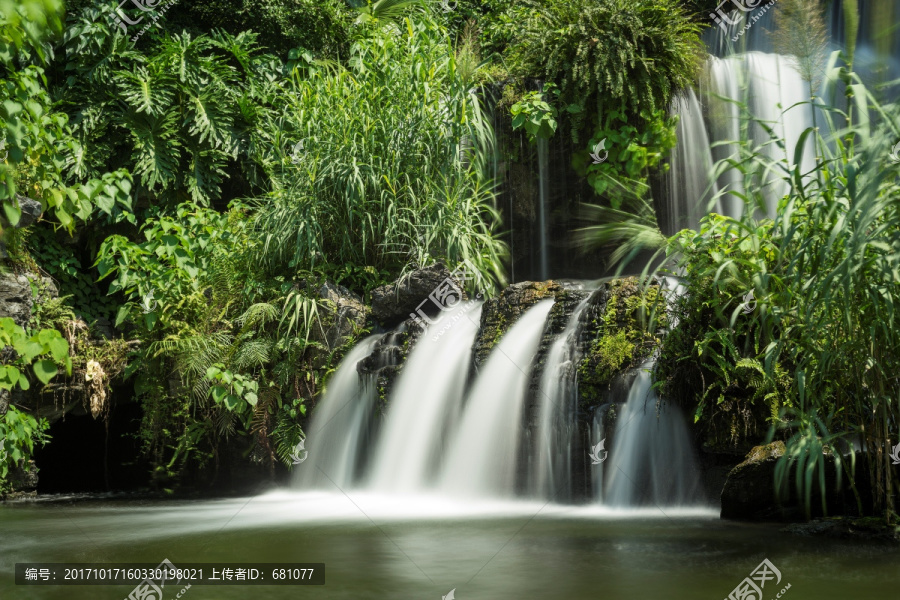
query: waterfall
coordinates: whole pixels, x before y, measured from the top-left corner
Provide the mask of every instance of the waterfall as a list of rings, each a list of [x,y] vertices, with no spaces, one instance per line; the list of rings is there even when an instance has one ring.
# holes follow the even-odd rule
[[[547,280],[549,276],[549,253],[550,249],[548,236],[549,226],[548,206],[549,202],[549,143],[546,138],[538,137],[537,144],[539,187],[538,220],[540,247],[540,280]]]
[[[481,303],[472,303],[454,311],[444,312],[436,323],[430,326],[413,348],[391,395],[387,415],[374,456],[370,486],[381,491],[419,491],[427,487],[433,477],[444,432],[450,430],[458,418],[471,360],[471,350],[480,323]]]
[[[617,417],[614,444],[604,465],[607,472],[605,503],[612,506],[625,507],[653,504],[658,506],[699,504],[701,498],[697,464],[686,425],[678,408],[669,403],[661,403],[651,385],[650,373],[655,361],[649,361],[642,366],[629,391],[627,401]]]
[[[553,305],[553,300],[542,300],[525,312],[494,348],[475,382],[467,400],[462,419],[451,441],[440,480],[440,489],[448,494],[484,497],[508,496],[513,493],[517,456],[518,438],[521,428],[521,412],[533,359],[537,351],[548,315]]]
[[[590,304],[590,294],[578,304],[569,318],[565,330],[557,337],[547,355],[538,390],[540,404],[535,449],[537,453],[532,480],[532,493],[538,497],[554,500],[571,496],[572,456],[573,437],[576,427],[577,398],[576,371],[580,354],[578,350],[578,337],[582,313]]]
[[[592,446],[598,444],[606,439],[605,419],[608,412],[612,405],[608,403],[602,405],[594,410],[592,422],[590,444]],[[595,465],[592,460],[591,469],[592,492],[595,502],[601,502],[603,497],[604,472],[604,461]]]
[[[295,467],[294,481],[296,486],[305,489],[319,488],[332,489],[336,485],[344,489],[354,484],[357,461],[362,450],[374,408],[375,392],[374,382],[361,378],[357,370],[357,364],[369,355],[381,336],[373,335],[360,342],[348,353],[329,383],[324,396],[316,408],[308,429],[306,442],[307,460]]]
[[[715,184],[710,177],[713,166],[711,149],[701,106],[693,90],[689,89],[674,99],[672,111],[680,117],[676,128],[677,143],[669,159],[670,168],[667,174],[667,203],[661,219],[665,234],[671,235],[685,228],[698,229],[700,220],[708,211],[708,204],[717,191]]]

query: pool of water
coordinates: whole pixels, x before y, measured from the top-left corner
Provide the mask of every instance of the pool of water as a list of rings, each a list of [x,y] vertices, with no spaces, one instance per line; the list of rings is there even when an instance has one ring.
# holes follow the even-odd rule
[[[785,600],[900,598],[900,547],[872,543],[805,538],[780,532],[781,526],[724,522],[713,509],[655,508],[625,511],[524,502],[451,502],[438,497],[384,497],[354,493],[344,494],[274,492],[255,497],[210,501],[89,500],[15,503],[0,506],[0,599],[126,599],[134,585],[42,587],[13,585],[15,562],[160,562],[166,558],[176,565],[189,562],[325,562],[325,586],[193,586],[182,595],[182,600],[227,599],[440,599],[453,589],[458,600],[477,599],[692,599],[722,600],[766,558],[781,572],[781,582],[767,582],[761,600],[772,600],[788,584]]]

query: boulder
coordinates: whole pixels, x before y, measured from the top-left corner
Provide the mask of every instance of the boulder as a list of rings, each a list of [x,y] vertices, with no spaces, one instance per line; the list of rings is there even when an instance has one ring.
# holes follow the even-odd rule
[[[785,454],[784,442],[777,441],[766,445],[754,447],[742,462],[729,472],[721,496],[721,518],[739,520],[802,521],[812,517],[823,516],[821,491],[819,487],[817,470],[813,479],[810,500],[810,512],[808,516],[796,489],[794,466],[790,465],[785,497],[777,498],[774,478],[776,461]],[[842,490],[838,488],[836,464],[832,455],[825,455],[825,494],[826,508],[830,513],[851,514],[857,509],[845,480]]]
[[[27,227],[36,222],[44,211],[40,202],[17,194],[17,198],[21,212],[20,220],[15,227],[20,228]]]
[[[475,364],[480,366],[486,361],[492,349],[512,326],[528,309],[541,300],[561,296],[566,291],[555,281],[533,282],[528,281],[510,285],[503,290],[498,297],[488,299],[483,305],[481,317],[481,326],[474,345]],[[564,325],[565,315],[561,313],[556,319]],[[555,319],[551,314],[550,319]]]
[[[431,266],[413,271],[405,276],[390,284],[377,287],[371,293],[372,316],[385,327],[392,328],[405,320],[421,306],[421,310],[430,316],[435,316],[442,310],[441,306],[432,301],[427,301],[429,297],[441,284],[450,279],[454,282],[458,289],[462,291],[462,283],[458,278],[454,278],[450,270],[442,263],[437,263]],[[461,299],[447,298],[452,302],[467,300],[464,291]]]
[[[754,447],[746,456],[745,460],[732,469],[728,475],[721,496],[721,519],[741,519],[754,520],[779,519],[783,517],[783,509],[777,504],[774,482],[775,463],[785,452],[784,442],[778,441],[766,445]]]

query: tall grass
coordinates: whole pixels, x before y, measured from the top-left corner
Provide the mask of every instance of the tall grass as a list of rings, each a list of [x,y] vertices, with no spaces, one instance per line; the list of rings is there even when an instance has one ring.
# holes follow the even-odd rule
[[[501,262],[506,249],[494,233],[500,221],[486,159],[492,156],[493,135],[472,84],[471,52],[463,48],[459,61],[444,33],[425,13],[416,18],[378,28],[353,46],[348,68],[319,64],[295,75],[282,90],[279,110],[269,114],[268,143],[274,150],[268,158],[268,168],[276,187],[273,193],[261,200],[256,226],[262,245],[261,265],[265,270],[312,269],[325,263],[364,265],[400,271],[442,258],[453,264],[465,259],[478,270],[479,286],[488,290],[504,280]],[[302,149],[292,156],[292,150],[302,140]]]

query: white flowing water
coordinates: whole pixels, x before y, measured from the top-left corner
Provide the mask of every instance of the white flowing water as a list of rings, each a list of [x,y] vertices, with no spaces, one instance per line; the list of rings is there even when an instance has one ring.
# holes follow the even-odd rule
[[[444,312],[435,324],[431,325],[413,348],[390,397],[388,412],[374,456],[370,486],[373,490],[415,492],[425,489],[434,478],[434,473],[445,432],[451,430],[458,419],[472,356],[472,347],[480,324],[481,302],[462,305],[456,310]]]
[[[674,98],[672,111],[680,117],[676,128],[677,142],[669,159],[670,169],[667,174],[667,207],[664,226],[666,233],[671,235],[685,228],[698,229],[701,218],[709,212],[709,203],[717,191],[715,184],[711,179],[713,165],[709,139],[703,117],[702,108],[693,90],[688,89],[685,93]]]
[[[741,139],[742,119],[739,103],[746,105],[749,114],[772,129],[772,135],[785,142],[783,148],[756,122],[748,128],[749,141],[759,152],[788,168],[794,165],[796,147],[804,130],[814,125],[814,112],[810,104],[810,84],[801,77],[792,58],[777,54],[754,51],[721,58],[711,57],[707,63],[708,89],[703,89],[700,99],[689,89],[673,101],[673,112],[679,115],[676,146],[669,159],[670,169],[666,176],[668,184],[661,225],[668,234],[685,227],[698,229],[700,218],[711,210],[738,219],[745,205],[737,195],[744,192],[743,175],[735,168],[725,169],[716,179],[713,169],[717,162],[730,159],[739,164],[744,162],[735,142]],[[757,184],[763,186],[762,205],[766,208],[757,217],[774,217],[779,201],[788,190],[788,184],[781,179],[779,170],[775,170]],[[809,137],[799,155],[801,167],[806,171],[814,164],[815,150]],[[751,169],[754,175],[762,177],[760,170]],[[715,203],[710,200],[722,191]]]
[[[522,406],[534,357],[538,349],[547,317],[553,305],[553,300],[542,300],[522,315],[491,352],[468,397],[461,423],[452,439],[440,482],[440,489],[447,494],[484,498],[511,496],[514,490],[518,441],[521,425]]]
[[[537,452],[532,478],[533,482],[532,493],[537,497],[550,499],[565,498],[565,486],[571,494],[573,436],[576,430],[577,392],[576,370],[580,354],[578,350],[578,336],[581,314],[589,306],[590,295],[581,301],[569,318],[566,328],[554,342],[547,355],[539,386],[539,406],[538,425],[535,445]]]
[[[592,421],[590,444],[592,446],[604,441],[606,436],[605,419],[611,404],[607,403],[595,409]],[[601,504],[604,496],[604,478],[605,472],[604,468],[605,460],[595,464],[592,460],[591,463],[591,477],[593,496],[596,503]],[[604,447],[608,454],[608,449],[605,445]]]
[[[333,490],[336,486],[344,490],[354,483],[357,463],[373,412],[375,396],[374,382],[364,380],[357,371],[357,363],[368,356],[381,336],[373,335],[360,342],[348,353],[329,383],[325,394],[315,410],[307,434],[305,447],[308,452],[307,460],[294,467],[294,486],[306,489],[324,488]]]
[[[700,485],[698,467],[686,425],[678,408],[667,402],[661,403],[651,385],[650,372],[655,364],[652,360],[642,366],[631,387],[626,404],[619,412],[616,425],[614,446],[609,452],[605,467],[607,471],[605,504],[612,506],[629,507],[644,505],[668,505],[683,506],[700,503]]]

